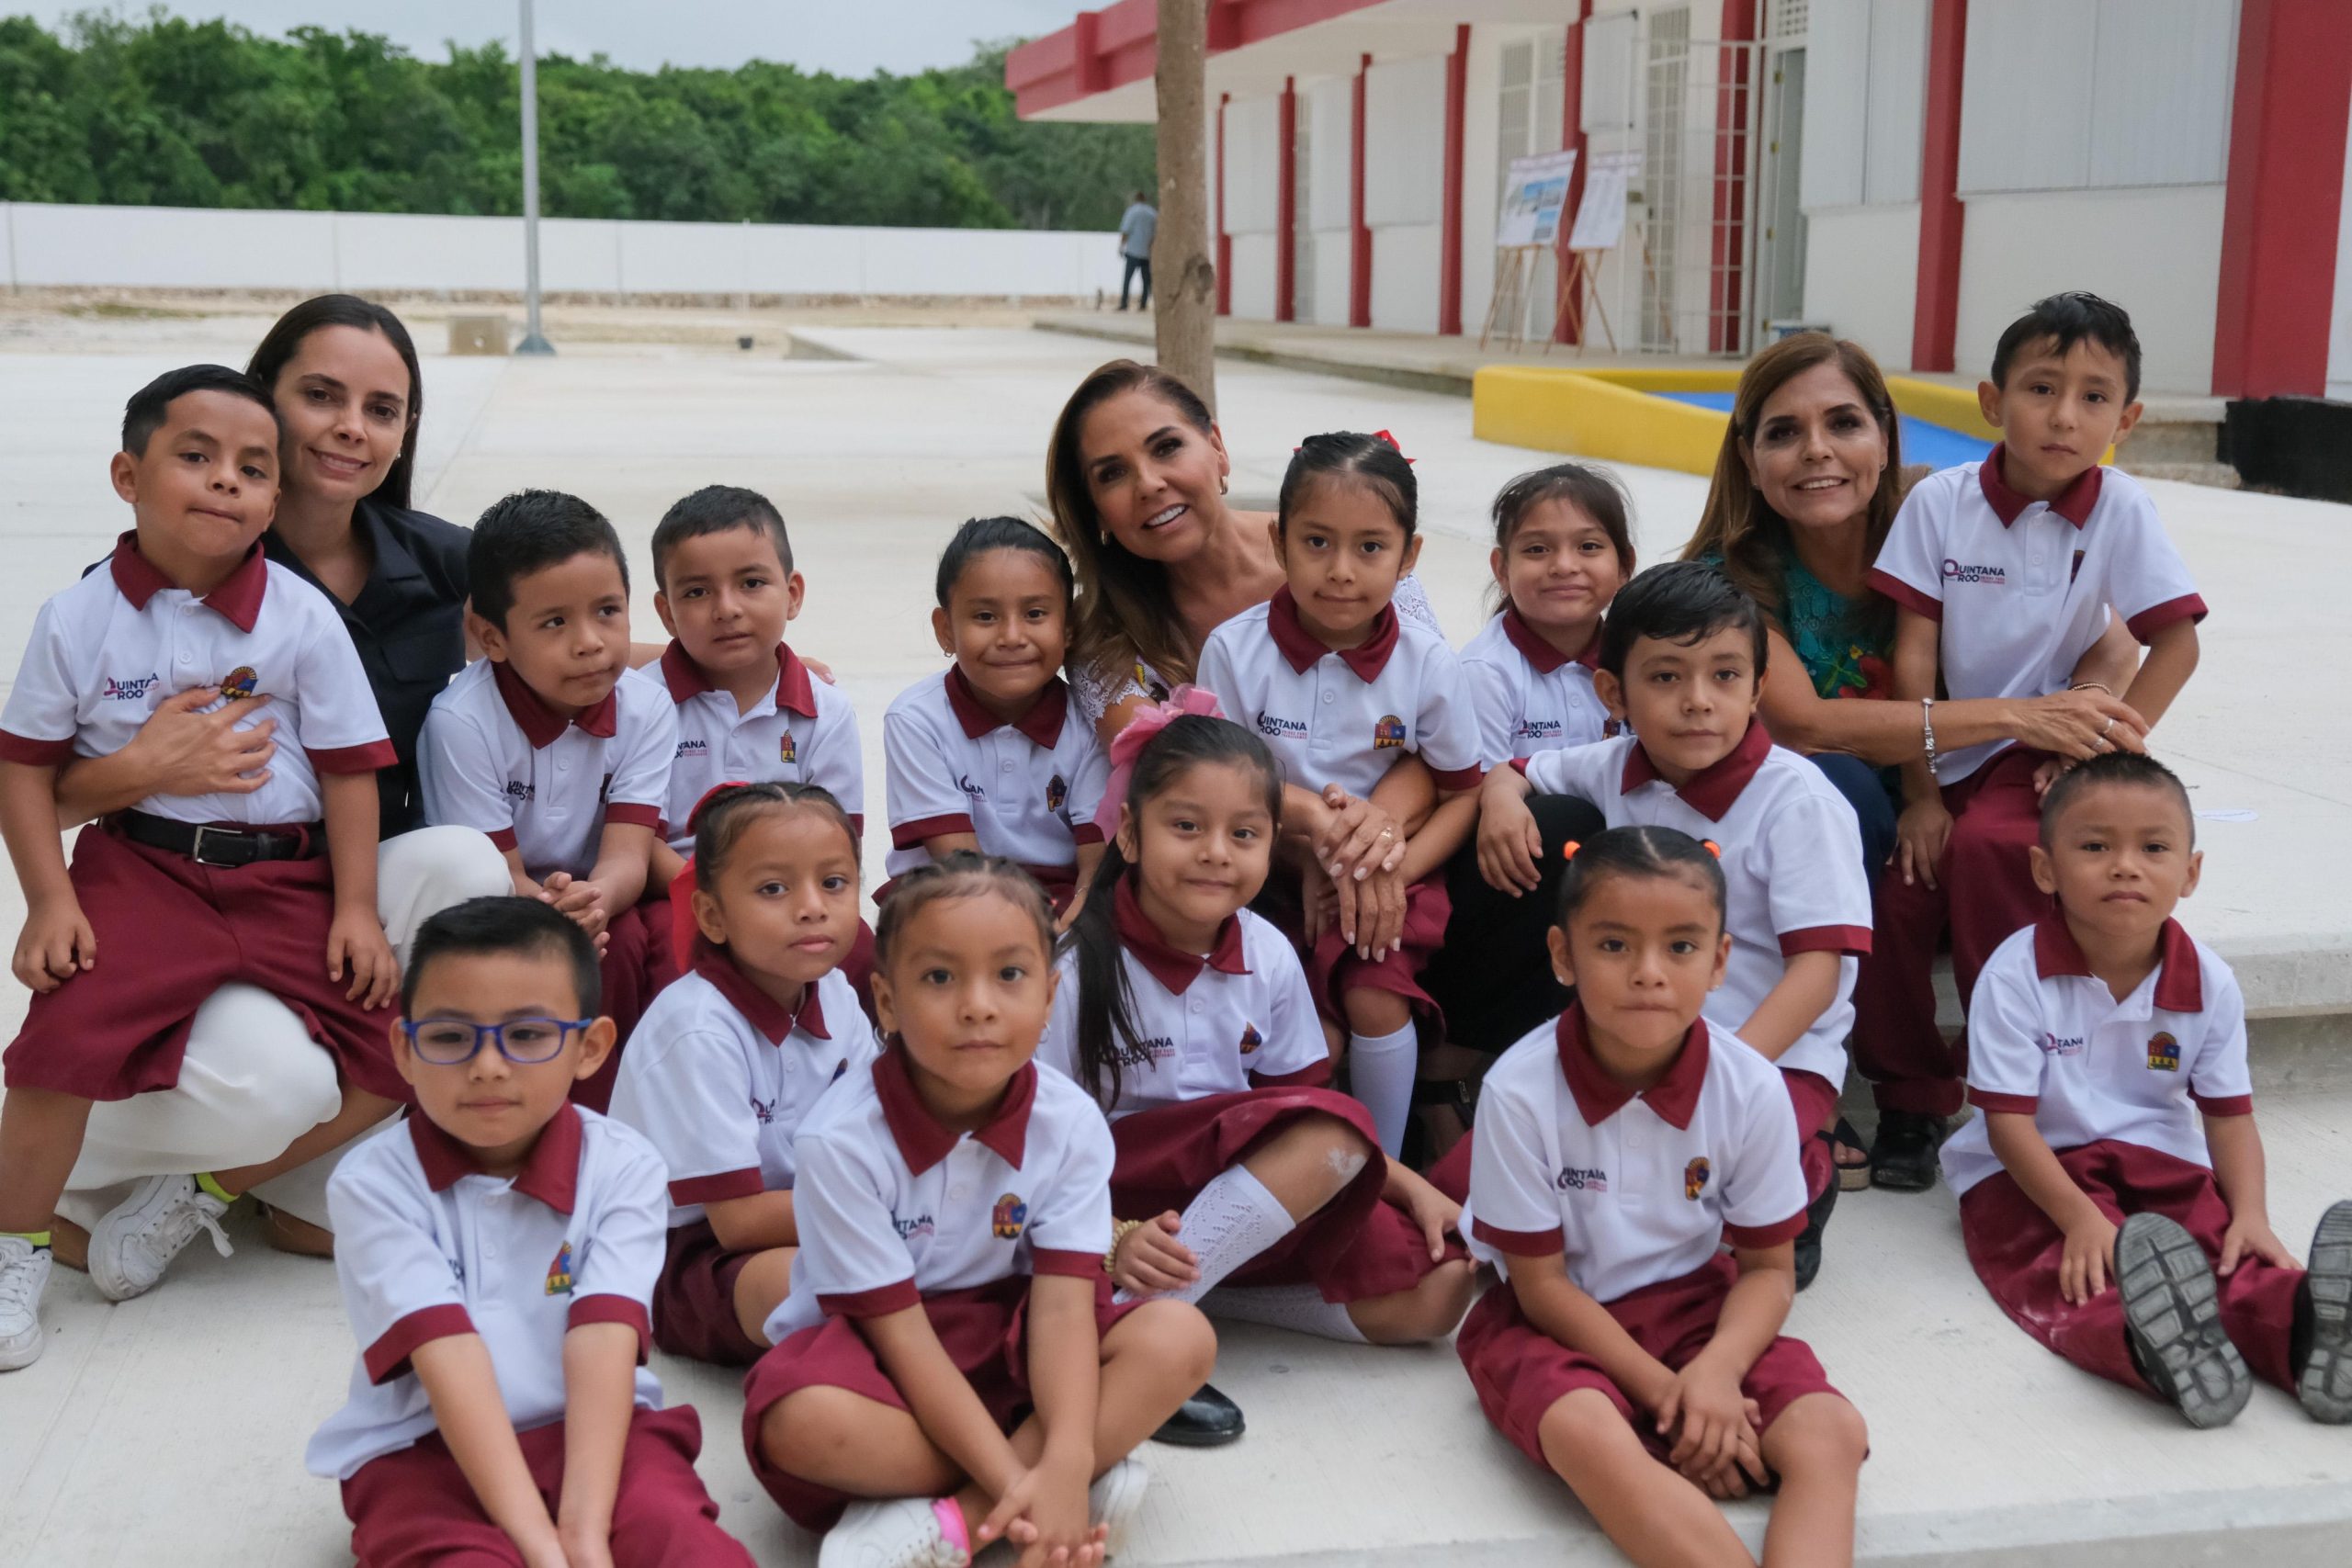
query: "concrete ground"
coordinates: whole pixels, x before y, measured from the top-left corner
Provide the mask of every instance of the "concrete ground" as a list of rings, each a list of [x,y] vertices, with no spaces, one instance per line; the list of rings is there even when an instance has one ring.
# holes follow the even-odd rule
[[[838,361],[739,352],[716,331],[693,343],[571,344],[552,361],[430,359],[419,504],[462,522],[513,487],[563,484],[605,508],[638,553],[670,500],[716,479],[760,487],[786,510],[811,593],[794,644],[838,667],[865,719],[871,792],[880,800],[879,712],[899,687],[937,665],[924,623],[932,558],[964,516],[1041,508],[1044,439],[1062,398],[1106,345],[1016,330],[815,328],[805,333]],[[1910,1563],[2213,1563],[2258,1550],[2274,1564],[2344,1562],[2352,1536],[2352,1431],[2317,1428],[2269,1390],[2226,1432],[2194,1434],[2161,1408],[2064,1368],[2002,1320],[1962,1260],[1952,1201],[1943,1193],[1849,1195],[1830,1233],[1826,1269],[1791,1318],[1873,1427],[1860,1517],[1865,1561]],[[2336,606],[2351,552],[2342,507],[2159,484],[2158,502],[2211,604],[2204,666],[2157,741],[2194,790],[2208,872],[2185,919],[2237,964],[2255,1010],[2276,1228],[2298,1246],[2328,1200],[2352,1190],[2352,890],[2343,875],[2352,835],[2352,637]],[[335,1491],[300,1469],[307,1434],[340,1400],[353,1349],[327,1267],[271,1253],[243,1214],[232,1259],[194,1246],[159,1292],[118,1307],[62,1269],[47,1301],[48,1357],[0,1381],[0,1563],[320,1565],[346,1561]],[[1216,1453],[1147,1450],[1159,1480],[1125,1560],[1137,1564],[1616,1562],[1573,1501],[1486,1428],[1450,1349],[1374,1351],[1239,1326],[1226,1333],[1218,1382],[1250,1411],[1250,1436]],[[152,341],[119,320],[0,333],[0,533],[13,547],[0,592],[0,649],[20,646],[35,609],[127,525],[103,478],[122,398],[152,373],[201,356],[241,361],[262,321],[193,316],[150,323]],[[1476,626],[1485,579],[1484,505],[1502,480],[1544,457],[1474,442],[1462,398],[1227,362],[1219,383],[1239,495],[1271,496],[1296,437],[1322,428],[1389,428],[1419,463],[1431,597],[1457,642]],[[749,1479],[734,1377],[662,1358],[671,1399],[699,1406],[707,1432],[702,1467],[724,1515],[765,1564],[807,1564],[813,1553]],[[1626,470],[1645,559],[1666,558],[1695,521],[1704,485],[1688,476]],[[1754,1503],[1732,1511],[1752,1542],[1766,1516]],[[22,911],[12,883],[0,887],[0,930]],[[21,992],[0,994],[0,1029],[21,1018]],[[660,636],[640,581],[638,636]]]

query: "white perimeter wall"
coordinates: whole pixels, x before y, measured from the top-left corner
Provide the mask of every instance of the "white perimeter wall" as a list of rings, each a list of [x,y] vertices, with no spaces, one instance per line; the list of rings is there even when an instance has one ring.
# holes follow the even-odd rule
[[[520,219],[0,203],[6,285],[520,292],[524,284],[523,229]],[[1082,232],[687,223],[549,219],[541,227],[542,284],[551,293],[1080,296],[1117,288],[1121,269],[1113,235]]]
[[[1919,206],[1914,203],[1809,209],[1804,301],[1804,319],[1829,325],[1838,335],[1861,343],[1886,370],[1909,367],[1916,303]]]

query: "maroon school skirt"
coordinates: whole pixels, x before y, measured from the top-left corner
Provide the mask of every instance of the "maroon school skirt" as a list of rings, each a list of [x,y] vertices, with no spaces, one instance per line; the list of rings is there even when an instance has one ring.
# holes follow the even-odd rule
[[[838,1387],[894,1409],[910,1408],[852,1318],[834,1316],[788,1337],[762,1357],[746,1376],[743,1438],[753,1473],[784,1512],[806,1529],[820,1533],[836,1523],[853,1495],[782,1472],[767,1460],[758,1439],[766,1410],[804,1387]],[[944,1348],[1003,1431],[1010,1432],[1031,1408],[1025,1330],[1031,1276],[1018,1273],[989,1284],[926,1297],[922,1306]],[[1139,1303],[1114,1303],[1107,1274],[1096,1281],[1095,1315],[1098,1333],[1105,1333]]]
[[[128,841],[95,823],[76,836],[70,870],[72,885],[96,938],[96,967],[31,998],[24,1027],[6,1054],[6,1085],[48,1089],[96,1100],[115,1100],[176,1086],[194,1014],[223,985],[242,980],[276,995],[301,1020],[308,1033],[334,1058],[341,1082],[400,1102],[413,1097],[392,1064],[389,1038],[397,1006],[368,1010],[344,996],[350,983],[327,977],[326,938],[334,918],[332,870],[327,858],[263,862],[239,868],[209,867],[174,852]]]
[[[1223,1281],[1226,1289],[1313,1283],[1326,1301],[1343,1303],[1374,1299],[1411,1289],[1437,1267],[1421,1232],[1404,1212],[1382,1201],[1385,1168],[1369,1114],[1357,1100],[1336,1090],[1269,1086],[1122,1116],[1112,1124],[1117,1153],[1112,1179],[1113,1211],[1123,1218],[1144,1219],[1171,1210],[1181,1213],[1207,1183],[1237,1164],[1269,1136],[1307,1116],[1329,1115],[1353,1129],[1374,1153],[1360,1175],[1325,1206]],[[1458,1241],[1448,1240],[1445,1260],[1468,1256]]]
[[[1571,1392],[1590,1388],[1606,1395],[1661,1460],[1670,1448],[1647,1412],[1639,1412],[1595,1359],[1562,1346],[1524,1315],[1508,1280],[1491,1289],[1472,1307],[1455,1344],[1487,1419],[1525,1455],[1549,1472],[1540,1436],[1541,1420],[1553,1405]],[[1678,1371],[1712,1341],[1724,1300],[1738,1273],[1731,1258],[1720,1254],[1690,1274],[1642,1288],[1602,1305],[1645,1351]],[[1742,1393],[1760,1407],[1759,1434],[1796,1399],[1814,1393],[1838,1393],[1806,1344],[1782,1336],[1768,1346],[1742,1381]]]
[[[734,1306],[736,1279],[757,1252],[729,1250],[719,1242],[707,1218],[669,1229],[663,1267],[655,1285],[651,1305],[652,1332],[655,1344],[664,1351],[721,1365],[749,1366],[767,1348],[744,1332]]]

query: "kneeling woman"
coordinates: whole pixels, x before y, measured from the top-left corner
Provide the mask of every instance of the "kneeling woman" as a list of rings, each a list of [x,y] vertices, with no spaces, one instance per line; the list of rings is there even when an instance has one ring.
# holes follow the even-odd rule
[[[1443,1337],[1459,1322],[1473,1292],[1473,1269],[1459,1243],[1447,1241],[1460,1210],[1405,1166],[1383,1156],[1368,1111],[1326,1086],[1331,1066],[1315,1001],[1293,944],[1247,907],[1264,884],[1278,828],[1282,777],[1262,740],[1213,713],[1208,694],[1184,689],[1176,702],[1141,715],[1114,740],[1111,798],[1121,802],[1114,838],[1062,951],[1054,1011],[1040,1055],[1092,1092],[1110,1116],[1118,1156],[1112,1178],[1113,1210],[1124,1219],[1111,1266],[1123,1297],[1167,1295],[1219,1314],[1360,1343],[1416,1343]],[[1206,1389],[1160,1437],[1198,1445],[1239,1436],[1239,1414]]]

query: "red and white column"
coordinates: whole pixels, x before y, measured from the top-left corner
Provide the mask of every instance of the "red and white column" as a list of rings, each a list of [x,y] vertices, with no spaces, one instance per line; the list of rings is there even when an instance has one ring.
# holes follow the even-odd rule
[[[1956,193],[1968,0],[1933,0],[1929,26],[1911,368],[1916,371],[1951,371],[1954,365],[1964,209]]]

